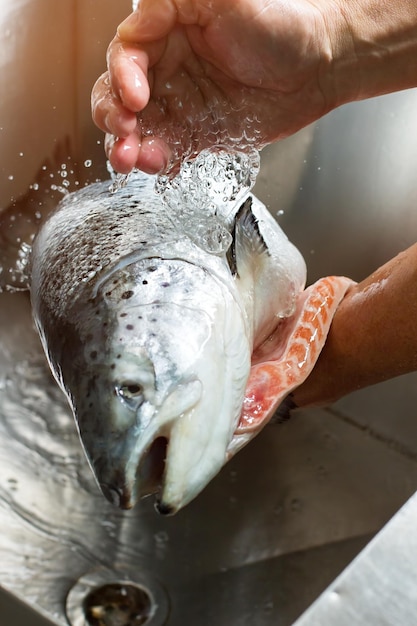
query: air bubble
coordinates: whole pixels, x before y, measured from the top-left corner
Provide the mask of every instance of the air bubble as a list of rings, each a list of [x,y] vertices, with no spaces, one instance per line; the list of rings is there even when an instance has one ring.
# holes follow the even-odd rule
[[[232,240],[229,230],[229,216],[234,214],[234,210],[237,204],[242,201],[254,185],[259,169],[260,160],[258,151],[252,148],[244,152],[236,152],[220,149],[203,150],[195,159],[183,161],[178,174],[172,179],[167,175],[160,175],[156,181],[155,189],[172,212],[179,216],[181,227],[193,242],[208,252],[218,255],[224,254],[230,246]]]
[[[196,203],[221,209],[227,203],[236,203],[250,191],[254,184],[259,171],[260,161],[259,152],[253,148],[243,152],[234,152],[222,149],[210,150],[203,150],[195,159],[183,161],[178,176],[172,179],[167,175],[159,175],[156,184],[156,190],[169,206],[182,206],[189,210],[194,212]]]

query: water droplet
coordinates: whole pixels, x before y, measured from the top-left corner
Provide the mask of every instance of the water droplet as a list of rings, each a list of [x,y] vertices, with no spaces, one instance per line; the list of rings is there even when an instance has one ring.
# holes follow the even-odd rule
[[[130,177],[130,174],[125,175],[121,174],[117,174],[113,177],[113,181],[112,183],[109,187],[109,192],[114,195],[118,191],[126,186],[128,181]]]
[[[92,160],[90,159],[88,159],[84,161],[84,166],[87,168],[91,167],[92,163]]]

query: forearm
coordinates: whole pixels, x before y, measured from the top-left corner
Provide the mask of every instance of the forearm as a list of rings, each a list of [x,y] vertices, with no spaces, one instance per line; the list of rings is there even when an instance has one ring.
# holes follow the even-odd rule
[[[329,89],[333,94],[334,101],[329,104],[331,108],[350,101],[363,99],[417,86],[417,4],[416,0],[331,0],[324,12],[330,39],[332,42],[331,69],[324,83],[329,78],[331,85]]]
[[[327,404],[350,392],[417,369],[417,243],[396,257],[349,291],[337,310],[323,351],[312,373],[305,383],[294,392],[294,400],[298,406],[306,406]]]

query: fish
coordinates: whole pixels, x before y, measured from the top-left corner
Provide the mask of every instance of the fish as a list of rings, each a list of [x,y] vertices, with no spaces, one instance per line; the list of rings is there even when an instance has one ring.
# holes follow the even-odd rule
[[[198,205],[185,212],[180,203],[168,205],[155,189],[155,177],[137,171],[117,193],[110,193],[108,181],[95,183],[66,196],[40,228],[33,243],[30,260],[30,293],[35,323],[53,375],[69,401],[86,456],[103,495],[121,509],[131,509],[141,498],[154,494],[158,513],[172,515],[192,501],[221,470],[225,463],[262,430],[284,398],[308,376],[319,355],[335,311],[351,281],[342,277],[327,277],[305,290],[306,266],[303,257],[286,236],[264,205],[250,192],[239,200],[208,209]]]

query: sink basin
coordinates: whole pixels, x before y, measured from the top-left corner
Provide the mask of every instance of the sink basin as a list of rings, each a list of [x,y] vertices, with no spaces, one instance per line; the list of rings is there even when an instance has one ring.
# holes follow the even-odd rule
[[[114,508],[101,496],[86,461],[66,401],[52,379],[33,326],[28,295],[24,293],[0,293],[0,626],[88,625],[107,619],[106,611],[113,611],[121,625],[120,611],[143,612],[142,622],[148,626],[196,624],[200,626],[290,626],[361,550],[413,493],[417,482],[416,375],[409,375],[353,394],[327,409],[300,411],[286,424],[271,426],[231,461],[196,500],[173,518],[158,517],[150,498],[128,513]],[[417,227],[415,173],[417,158],[415,136],[417,91],[410,91],[344,107],[296,135],[264,151],[256,191],[306,258],[310,282],[325,274],[344,274],[358,280],[414,241]],[[109,0],[57,3],[53,0],[5,2],[0,11],[3,47],[0,106],[2,188],[0,194],[2,210],[27,190],[43,160],[68,135],[81,166],[81,182],[104,174],[101,137],[89,121],[88,94],[93,80],[103,68],[104,51],[116,24],[129,12],[130,3]],[[43,36],[44,15],[68,25],[57,36]],[[41,76],[34,74],[24,53],[34,40],[38,43],[33,63],[46,66]],[[29,78],[38,77],[29,105],[25,96]],[[18,46],[14,37],[22,12],[26,16]],[[130,609],[123,608],[121,599],[129,598]],[[6,88],[15,75],[14,90]],[[77,48],[77,63],[69,56]]]
[[[26,293],[0,295],[0,521],[3,530],[0,539],[0,580],[3,587],[18,598],[25,599],[32,611],[46,613],[53,624],[67,624],[69,594],[89,575],[94,583],[84,585],[85,594],[95,586],[94,576],[106,574],[106,582],[129,581],[151,592],[155,585],[164,590],[164,623],[177,626],[187,623],[231,625],[290,625],[412,493],[417,477],[416,461],[400,448],[367,430],[339,409],[301,411],[285,425],[269,427],[231,462],[195,501],[173,518],[161,518],[154,510],[152,499],[143,500],[135,510],[126,513],[112,507],[99,493],[83,454],[67,404],[50,375],[33,326]],[[82,608],[82,590],[77,597]]]

